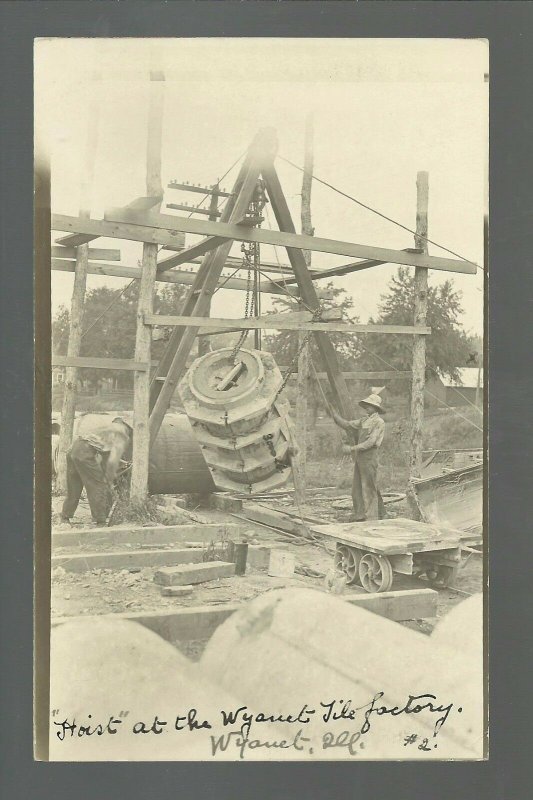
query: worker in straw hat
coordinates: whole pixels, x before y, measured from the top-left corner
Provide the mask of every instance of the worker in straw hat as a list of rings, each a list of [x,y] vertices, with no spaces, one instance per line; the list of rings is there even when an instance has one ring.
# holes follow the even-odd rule
[[[358,435],[357,443],[350,448],[354,458],[354,470],[352,488],[352,496],[354,511],[354,521],[361,521],[381,518],[384,514],[383,502],[377,485],[378,463],[378,451],[383,441],[385,429],[385,423],[381,415],[383,414],[382,399],[378,394],[373,393],[358,403],[366,414],[359,420],[345,420],[329,405],[329,411],[337,425],[349,432]]]

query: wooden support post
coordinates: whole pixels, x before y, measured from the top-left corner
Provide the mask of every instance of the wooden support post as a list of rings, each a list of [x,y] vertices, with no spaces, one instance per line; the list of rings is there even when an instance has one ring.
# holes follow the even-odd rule
[[[411,477],[420,477],[422,466],[423,434],[426,357],[426,341],[425,336],[421,335],[413,338],[411,414],[410,473]],[[428,197],[429,181],[427,172],[418,172],[417,177],[417,205],[415,247],[422,249],[424,253],[428,254]],[[414,322],[415,326],[426,324],[428,297],[428,269],[423,267],[416,267],[415,272],[414,285],[415,289],[414,300]]]
[[[150,372],[145,370],[136,370],[134,374],[133,457],[130,494],[132,500],[141,502],[146,498],[148,491],[149,455],[150,440],[149,436]],[[163,193],[161,179],[161,152],[164,97],[164,77],[159,73],[152,73],[150,77],[150,95],[148,119],[146,190],[149,196],[161,197]],[[135,353],[135,362],[151,363],[152,328],[144,323],[144,315],[153,312],[153,305],[157,267],[158,244],[144,243],[137,313],[137,323]]]
[[[210,199],[209,209],[210,211],[209,220],[216,221],[218,217],[217,206],[218,206],[219,188],[218,184],[212,187],[212,192]],[[209,339],[206,337],[198,338],[198,357],[208,353],[210,349]],[[210,300],[207,308],[206,315],[207,317],[211,312],[211,300]]]
[[[337,405],[342,416],[349,419],[354,415],[349,393],[337,359],[336,353],[327,333],[323,332],[315,332],[314,336],[321,354]],[[275,216],[281,231],[295,233],[295,228],[278,176],[274,167],[270,165],[263,169],[263,176]],[[296,277],[301,297],[307,308],[313,311],[319,307],[319,300],[312,280],[309,274],[303,251],[295,247],[286,247],[288,256]]]
[[[69,320],[69,335],[67,351],[67,357],[76,357],[80,355],[83,332],[84,308],[89,256],[89,245],[85,243],[75,248],[76,262]],[[66,471],[66,454],[72,443],[75,417],[78,368],[74,366],[66,367],[62,409],[57,470],[58,474],[58,488],[61,493],[66,493],[67,488]],[[91,193],[96,155],[100,109],[97,86],[94,86],[88,111],[88,121],[85,158],[85,162],[82,166],[82,178],[80,190],[80,218],[90,219]]]
[[[295,466],[299,473],[301,489],[300,505],[305,502],[306,480],[307,432],[310,345],[308,334],[301,330],[298,335],[298,364],[296,402],[296,438],[299,448],[299,455],[296,461]],[[302,182],[301,209],[301,223],[302,233],[313,236],[314,232],[311,217],[311,197],[314,159],[313,148],[314,130],[312,113],[307,116],[305,130],[304,163],[304,170]],[[304,255],[308,270],[310,269],[312,256],[311,251],[305,250]],[[305,306],[300,303],[301,310],[305,310]],[[295,481],[295,489],[297,492],[297,481]]]

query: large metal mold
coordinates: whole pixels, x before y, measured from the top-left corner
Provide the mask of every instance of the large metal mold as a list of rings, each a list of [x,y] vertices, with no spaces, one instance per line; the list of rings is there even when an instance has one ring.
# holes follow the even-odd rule
[[[194,433],[217,488],[243,491],[251,494],[285,484],[290,472],[289,447],[292,435],[288,402],[280,400],[278,394],[284,382],[272,354],[259,351],[225,348],[207,354],[193,363],[179,385],[179,392]]]

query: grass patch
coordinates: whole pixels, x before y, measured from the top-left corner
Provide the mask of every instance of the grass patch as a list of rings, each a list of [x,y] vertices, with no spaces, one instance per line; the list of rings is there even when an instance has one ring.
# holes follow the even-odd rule
[[[140,526],[152,523],[157,524],[162,523],[164,519],[164,510],[157,503],[155,497],[150,496],[142,501],[137,501],[131,500],[125,490],[120,490],[117,494],[117,500],[112,520],[112,524],[129,523]]]

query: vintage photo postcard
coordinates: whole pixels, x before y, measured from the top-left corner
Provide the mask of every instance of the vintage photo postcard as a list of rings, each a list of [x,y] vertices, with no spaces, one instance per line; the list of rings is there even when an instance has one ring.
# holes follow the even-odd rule
[[[178,39],[50,38],[35,41],[35,189],[49,194],[50,216],[38,246],[51,249],[37,269],[51,270],[51,363],[39,367],[50,381],[51,520],[51,614],[48,742],[51,761],[255,761],[482,760],[488,754],[488,670],[483,607],[487,579],[483,519],[486,385],[483,336],[488,217],[488,43],[472,39]],[[36,678],[48,667],[37,657]]]

